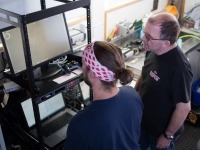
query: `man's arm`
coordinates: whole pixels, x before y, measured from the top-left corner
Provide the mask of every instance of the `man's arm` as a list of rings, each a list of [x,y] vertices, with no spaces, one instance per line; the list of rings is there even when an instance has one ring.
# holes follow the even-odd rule
[[[181,103],[176,104],[176,107],[172,115],[171,119],[165,132],[166,132],[167,135],[174,135],[178,130],[184,122],[188,114],[191,109],[190,102],[186,103],[185,103],[179,102]]]
[[[139,75],[135,85],[135,88],[137,92],[139,91],[142,79],[142,75]]]
[[[170,136],[173,136],[178,130],[182,125],[184,122],[188,114],[191,109],[190,102],[186,103],[185,103],[179,102],[181,103],[176,104],[176,107],[173,113],[170,121],[166,130],[165,131],[166,134]],[[164,135],[164,134],[165,133],[161,134],[157,141],[157,148],[167,148],[169,146],[170,142],[170,140],[166,139]]]

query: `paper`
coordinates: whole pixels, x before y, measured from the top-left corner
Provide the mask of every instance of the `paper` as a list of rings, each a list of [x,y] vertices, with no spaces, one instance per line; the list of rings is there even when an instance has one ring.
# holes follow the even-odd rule
[[[82,69],[77,69],[71,72],[75,74],[78,75],[82,74]]]
[[[78,75],[72,73],[71,74],[67,74],[59,77],[53,80],[55,82],[59,84],[60,84],[75,77]]]

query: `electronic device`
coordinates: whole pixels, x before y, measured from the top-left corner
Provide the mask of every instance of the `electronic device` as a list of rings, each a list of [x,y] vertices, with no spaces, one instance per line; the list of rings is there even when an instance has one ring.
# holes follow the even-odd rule
[[[80,86],[82,94],[84,100],[89,100],[90,96],[90,88],[83,80],[81,83],[80,81]]]
[[[31,57],[33,69],[45,66],[48,70],[48,67],[46,67],[49,63],[51,61],[71,53],[73,53],[70,39],[67,25],[65,21],[65,17],[64,14],[59,14],[54,16],[53,16],[37,21],[27,24],[27,29],[29,41]],[[3,35],[4,45],[5,50],[8,57],[9,65],[11,73],[15,75],[27,70],[26,65],[26,61],[24,55],[24,51],[20,29],[21,28],[13,28],[2,32]],[[51,72],[55,72],[59,70],[60,68],[56,66],[53,70],[52,68]],[[52,67],[56,65],[51,65],[50,67]],[[46,71],[45,69],[41,69],[41,70],[45,70]]]
[[[78,62],[79,65],[82,66],[82,55],[83,51],[77,51],[77,52],[70,54],[68,54],[68,60],[70,61],[74,61]]]
[[[58,65],[63,73],[64,74],[71,74],[71,70],[70,69],[66,64],[61,64],[63,65],[58,64]]]
[[[66,139],[66,133],[68,124],[70,120],[70,119],[77,113],[72,110],[66,107],[66,105],[62,94],[60,93],[56,95],[47,99],[39,104],[39,106],[40,118],[42,122],[42,129],[44,138],[44,142],[47,146],[52,148],[62,142]],[[35,121],[33,107],[31,98],[29,98],[22,102],[21,101],[21,106],[25,122],[27,126],[29,132],[35,137],[37,137],[36,123]],[[50,129],[49,131],[47,130]]]
[[[76,45],[77,42],[83,42],[86,38],[86,34],[79,30],[75,29],[71,30],[69,32],[71,39],[72,44],[75,45]]]
[[[80,69],[81,67],[78,62],[71,60],[73,61],[70,61],[65,64],[58,64],[58,65],[63,73],[66,74],[71,74],[71,72],[77,69]]]
[[[3,135],[1,127],[1,124],[0,127],[0,150],[6,150],[6,147]]]
[[[8,81],[10,82],[3,83],[3,86],[6,93],[7,93],[15,91],[22,89],[21,88],[19,85],[12,81]]]
[[[3,46],[1,42],[1,39],[0,41],[0,52],[3,52]]]
[[[71,71],[78,69],[82,68],[81,67],[77,61],[71,60],[73,61],[71,61],[66,64]]]
[[[126,60],[130,58],[134,55],[134,51],[129,49],[130,48],[123,48],[121,49],[125,60]]]
[[[130,22],[125,20],[124,22],[121,22],[116,25],[117,28],[119,28],[117,35],[118,36],[124,37],[125,36],[129,33],[129,30]]]

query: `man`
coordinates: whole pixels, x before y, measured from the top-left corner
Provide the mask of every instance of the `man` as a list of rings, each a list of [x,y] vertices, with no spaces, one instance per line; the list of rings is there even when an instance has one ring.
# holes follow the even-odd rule
[[[93,92],[93,101],[90,105],[73,117],[69,124],[67,133],[67,137],[64,149],[67,150],[139,150],[140,148],[139,144],[140,130],[143,107],[141,100],[135,89],[129,86],[123,86],[119,88],[115,85],[119,79],[122,86],[131,82],[133,78],[133,73],[129,70],[125,68],[124,60],[122,54],[121,50],[117,47],[110,43],[99,41],[97,41],[88,45],[87,45],[83,53],[82,62],[83,77],[85,82],[92,88]]]
[[[164,12],[162,13],[155,14],[148,19],[144,29],[144,35],[142,39],[143,40],[144,48],[147,52],[146,58],[142,70],[142,74],[138,79],[135,86],[136,90],[138,90],[143,102],[144,106],[144,110],[142,120],[142,129],[140,141],[142,150],[156,150],[160,149],[165,150],[169,150],[173,149],[174,140],[178,137],[182,130],[184,121],[187,115],[190,110],[190,106],[191,86],[192,76],[191,67],[186,57],[177,45],[176,41],[180,32],[180,27],[178,22],[176,18],[172,15]]]

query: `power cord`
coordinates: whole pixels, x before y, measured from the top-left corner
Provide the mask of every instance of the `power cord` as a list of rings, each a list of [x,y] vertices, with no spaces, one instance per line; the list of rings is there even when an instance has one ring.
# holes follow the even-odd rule
[[[63,56],[65,57],[62,57],[58,59],[54,60],[51,62],[49,63],[52,64],[61,64],[59,65],[64,64],[67,62],[67,56]]]
[[[7,149],[10,150],[21,150],[21,145],[10,145],[10,147],[9,145]]]
[[[65,99],[67,104],[71,107],[76,109],[77,111],[77,109],[80,110],[82,106],[81,107],[82,102],[81,97],[81,92],[78,85],[76,85],[72,87],[64,91],[63,90],[63,95]]]

